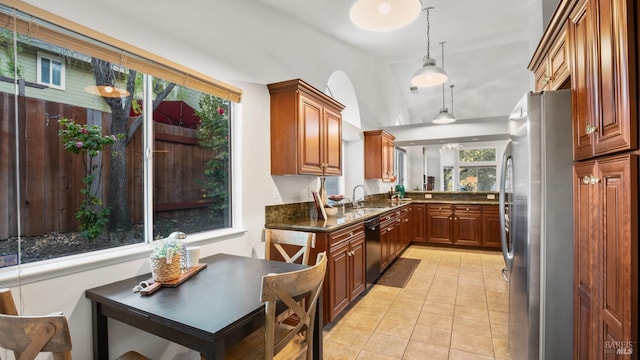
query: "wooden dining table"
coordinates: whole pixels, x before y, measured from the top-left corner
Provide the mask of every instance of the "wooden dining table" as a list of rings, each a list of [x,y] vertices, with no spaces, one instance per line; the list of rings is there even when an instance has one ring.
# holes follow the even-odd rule
[[[207,266],[188,280],[175,287],[164,287],[149,295],[142,295],[132,291],[133,287],[151,276],[146,274],[87,290],[84,295],[92,301],[93,359],[109,359],[109,344],[108,317],[197,351],[204,355],[206,359],[224,359],[226,349],[264,325],[264,304],[260,300],[260,293],[262,276],[269,273],[280,273],[298,270],[307,267],[303,265],[225,254],[218,254],[201,259]],[[322,359],[322,305],[320,296],[316,311],[313,345],[314,359]]]

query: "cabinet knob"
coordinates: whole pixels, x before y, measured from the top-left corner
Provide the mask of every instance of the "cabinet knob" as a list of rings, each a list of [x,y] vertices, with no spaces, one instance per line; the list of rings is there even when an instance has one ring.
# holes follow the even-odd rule
[[[349,235],[350,237],[354,235],[355,234],[351,231],[350,233],[349,231]]]
[[[449,220],[453,220],[453,219],[450,215]]]
[[[596,126],[588,125],[587,125],[585,129],[586,136],[594,133],[595,131],[596,133],[597,128]]]

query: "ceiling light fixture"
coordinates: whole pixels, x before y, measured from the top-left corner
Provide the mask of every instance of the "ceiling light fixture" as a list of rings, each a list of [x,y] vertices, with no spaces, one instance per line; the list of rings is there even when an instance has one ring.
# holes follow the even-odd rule
[[[370,31],[382,32],[394,30],[405,26],[414,21],[420,13],[422,7],[419,0],[358,0],[352,6],[350,10],[350,20],[357,26],[363,29]]]
[[[429,11],[434,7],[428,7],[423,10],[427,12],[427,25],[426,29],[427,39],[427,52],[423,59],[423,66],[412,76],[411,83],[416,86],[423,87],[435,86],[442,84],[449,78],[443,68],[436,66],[436,61],[430,58],[430,24]]]
[[[128,97],[131,93],[125,89],[122,89],[115,86],[107,85],[91,85],[84,88],[86,92],[95,95],[104,97],[117,98],[121,98]]]
[[[436,116],[432,122],[436,124],[447,124],[452,123],[456,121],[456,119],[453,114],[453,87],[456,85],[450,85],[451,91],[451,114],[448,110],[445,105],[445,86],[443,82],[442,87],[442,107],[439,114]],[[440,42],[442,49],[442,64],[444,68],[444,42]]]

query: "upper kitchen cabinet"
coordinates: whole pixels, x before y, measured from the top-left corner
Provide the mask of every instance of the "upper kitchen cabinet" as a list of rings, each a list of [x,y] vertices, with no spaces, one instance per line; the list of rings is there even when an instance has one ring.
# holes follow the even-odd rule
[[[345,106],[299,79],[286,81],[267,85],[271,96],[271,175],[341,175],[342,123],[341,111]]]
[[[557,90],[563,88],[568,87],[570,73],[568,64],[569,60],[569,56],[568,52],[566,28],[563,28],[551,45],[548,55],[541,59],[534,70],[535,78],[535,90],[540,91]]]
[[[365,174],[365,179],[379,179],[383,181],[394,181],[394,143],[395,137],[386,131],[380,130],[364,131],[364,152]]]
[[[571,62],[574,159],[579,160],[601,155],[636,149],[638,145],[637,112],[637,80],[636,47],[637,31],[634,20],[637,10],[636,0],[585,0],[578,3],[569,17],[568,26],[568,34]]]

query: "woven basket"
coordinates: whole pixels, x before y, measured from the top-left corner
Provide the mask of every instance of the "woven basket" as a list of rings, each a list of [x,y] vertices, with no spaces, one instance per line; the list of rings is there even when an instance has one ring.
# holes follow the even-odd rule
[[[150,258],[150,262],[151,266],[152,276],[155,281],[161,282],[174,280],[180,277],[181,272],[180,263],[181,256],[177,254],[171,257],[171,262],[168,264],[165,257],[159,258]]]

